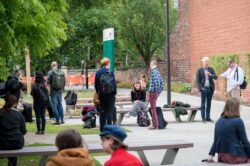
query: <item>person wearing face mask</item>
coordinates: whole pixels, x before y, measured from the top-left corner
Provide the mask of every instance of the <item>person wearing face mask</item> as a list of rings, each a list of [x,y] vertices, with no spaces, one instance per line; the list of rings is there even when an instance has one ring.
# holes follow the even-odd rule
[[[243,83],[244,79],[244,72],[243,70],[239,65],[235,64],[234,59],[229,58],[228,61],[227,66],[228,64],[228,69],[223,73],[219,76],[227,79],[227,87],[228,97],[235,97],[239,99],[240,99],[240,85]]]
[[[100,131],[102,131],[104,126],[107,124],[115,124],[116,122],[116,117],[115,100],[115,96],[117,92],[115,76],[113,72],[111,71],[110,70],[110,59],[108,58],[103,58],[101,61],[101,68],[96,72],[95,77],[95,90],[98,95],[100,103]]]
[[[212,122],[214,121],[210,118],[210,113],[212,97],[214,92],[215,87],[213,79],[214,80],[218,79],[217,78],[217,76],[213,68],[209,66],[209,58],[207,57],[203,57],[202,60],[202,67],[201,67],[197,70],[196,77],[196,83],[199,90],[201,94],[201,112],[202,122],[205,123],[207,122],[205,121]]]

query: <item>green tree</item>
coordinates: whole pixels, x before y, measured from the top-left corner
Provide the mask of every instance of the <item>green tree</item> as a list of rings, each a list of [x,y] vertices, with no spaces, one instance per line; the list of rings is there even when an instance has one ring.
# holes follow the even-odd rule
[[[0,57],[8,66],[4,67],[10,69],[13,64],[18,63],[22,63],[18,60],[24,60],[24,49],[29,47],[31,55],[31,59],[33,58],[46,56],[53,48],[60,46],[61,41],[66,39],[66,32],[65,34],[66,25],[63,20],[62,13],[66,12],[67,4],[65,0],[6,0],[0,0]],[[4,79],[7,73],[0,73],[0,78]],[[2,67],[4,63],[1,62],[0,66]]]
[[[119,7],[118,20],[118,32],[120,36],[123,40],[123,45],[126,49],[126,47],[131,47],[127,50],[132,51],[136,50],[137,52],[142,58],[148,67],[151,59],[151,58],[159,49],[163,49],[166,41],[166,12],[165,1],[153,0],[127,0]],[[173,5],[173,1],[171,1],[170,11],[170,15],[171,29],[173,29],[177,19],[177,12]]]

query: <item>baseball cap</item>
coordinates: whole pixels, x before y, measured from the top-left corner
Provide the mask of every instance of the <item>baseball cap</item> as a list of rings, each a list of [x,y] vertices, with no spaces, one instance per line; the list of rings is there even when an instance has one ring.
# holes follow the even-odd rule
[[[101,138],[103,136],[110,135],[116,138],[122,142],[124,141],[124,140],[127,136],[127,135],[124,130],[120,127],[116,125],[105,125],[102,132],[100,134]]]
[[[234,63],[234,59],[230,58],[229,58],[227,62],[227,65],[229,65],[233,63]]]

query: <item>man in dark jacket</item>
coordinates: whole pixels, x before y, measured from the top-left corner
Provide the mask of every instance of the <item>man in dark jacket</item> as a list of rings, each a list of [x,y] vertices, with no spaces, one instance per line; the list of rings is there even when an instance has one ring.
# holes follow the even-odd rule
[[[7,78],[7,80],[5,88],[6,95],[14,95],[17,99],[18,102],[20,97],[21,91],[21,90],[23,86],[22,81],[21,83],[20,78],[22,74],[22,73],[21,69],[17,69],[16,71],[15,69],[14,75],[12,72]]]
[[[202,67],[198,69],[197,73],[196,74],[196,83],[201,93],[201,113],[202,121],[205,123],[207,121],[213,122],[212,121],[210,117],[210,114],[211,102],[213,94],[215,88],[214,81],[212,80],[217,79],[217,76],[213,69],[214,68],[209,67],[209,58],[207,57],[203,57],[202,60]]]
[[[107,124],[109,124],[116,123],[115,100],[115,96],[117,92],[115,77],[113,72],[110,72],[110,65],[110,60],[107,58],[105,58],[101,60],[101,69],[100,69],[96,72],[95,79],[95,89],[99,97],[101,111],[100,114],[100,130],[102,131],[104,126]],[[109,93],[105,93],[103,89],[105,88],[104,85],[102,85],[101,81],[103,76],[107,73],[108,73],[109,71],[111,75],[112,79],[110,78],[112,80],[111,85],[112,83],[112,91]]]

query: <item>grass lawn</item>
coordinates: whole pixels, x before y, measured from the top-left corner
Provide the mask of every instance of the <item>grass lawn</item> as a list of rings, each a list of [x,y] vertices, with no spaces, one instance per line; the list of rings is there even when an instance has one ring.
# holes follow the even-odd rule
[[[34,166],[38,165],[39,161],[41,157],[39,156],[27,156],[23,157],[18,157],[18,164],[16,165],[21,166]],[[101,164],[93,157],[98,156],[103,156],[108,154],[105,153],[92,153],[90,154],[94,159],[95,166],[101,166]],[[42,146],[52,146],[52,144],[43,144],[37,143],[35,144],[27,145],[27,147]],[[8,165],[7,158],[3,159],[0,159],[0,165],[2,166],[6,166]]]
[[[52,125],[49,121],[46,123],[45,132],[46,134],[50,134],[59,133],[59,132],[64,130],[67,129],[75,129],[77,131],[82,135],[93,134],[99,134],[100,132],[99,128],[93,128],[89,129],[83,128],[83,125]],[[36,122],[34,121],[31,123],[26,123],[26,127],[28,132],[32,133],[36,133],[37,131],[36,126]],[[78,120],[77,118],[76,120]]]

